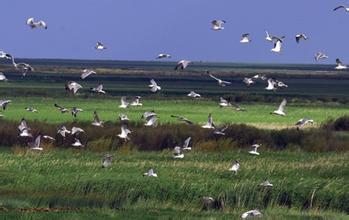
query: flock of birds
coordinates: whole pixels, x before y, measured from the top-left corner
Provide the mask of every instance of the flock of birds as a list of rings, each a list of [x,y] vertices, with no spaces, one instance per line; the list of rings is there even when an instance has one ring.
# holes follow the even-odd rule
[[[20,138],[31,138],[28,144],[31,150],[42,151],[42,139],[49,141],[55,141],[55,138],[49,135],[39,133],[34,139],[27,121],[23,118],[20,122],[18,129]],[[264,88],[269,91],[273,91],[289,87],[285,83],[273,78],[269,78],[264,75],[258,74],[252,77],[245,77],[242,82],[248,87],[253,85],[259,80],[266,81],[268,85]],[[85,132],[82,128],[74,127],[69,130],[63,125],[57,129],[57,134],[61,135],[63,139],[70,135],[74,136],[74,141],[71,145],[75,147],[84,147],[79,138],[80,134]],[[30,72],[34,71],[33,67],[26,63],[16,63],[14,56],[0,49],[0,58],[11,60],[13,66],[16,70],[21,72],[24,78]],[[265,40],[274,44],[270,51],[276,53],[280,53],[286,37],[273,35],[266,31]],[[125,141],[131,140],[129,136],[132,132],[128,127],[129,118],[123,113],[119,115],[121,127],[121,132],[116,136]],[[191,137],[187,137],[182,145],[175,146],[173,150],[173,159],[184,159],[184,152],[191,150]],[[214,134],[223,136],[228,126],[218,127],[213,122],[212,114],[210,112],[207,122],[201,127],[205,129],[212,129]],[[144,126],[149,127],[158,125],[158,115],[152,110],[143,113],[142,117],[145,121]],[[121,97],[119,108],[124,108],[142,106],[141,100],[141,96],[137,96],[129,103],[125,97]],[[45,21],[41,20],[37,21],[33,18],[28,18],[26,24],[32,29],[47,29],[48,27]],[[68,108],[55,103],[54,107],[58,109],[61,113],[71,113],[74,118],[84,109],[76,107]],[[219,107],[231,107],[238,111],[247,111],[234,103],[220,96]],[[78,83],[74,81],[70,81],[66,83],[65,89],[75,94],[83,87]],[[288,100],[283,99],[278,108],[270,114],[282,116],[287,116],[285,109]],[[211,29],[215,31],[220,31],[224,30],[225,20],[213,20],[211,23]],[[232,83],[219,78],[207,71],[207,76],[216,81],[219,86],[223,87],[231,85]],[[102,167],[108,167],[112,165],[113,157],[109,154],[105,154],[102,159]],[[186,69],[192,61],[184,60],[180,60],[173,69],[178,70]],[[152,78],[149,85],[150,91],[154,93],[161,91],[161,86]],[[244,218],[263,215],[259,210],[255,209],[243,213],[241,217]],[[103,122],[99,117],[97,111],[94,111],[92,125],[99,127],[103,127]],[[296,122],[297,129],[301,128],[307,124],[315,122],[311,119],[303,118]],[[232,173],[237,174],[240,168],[240,161],[234,160],[229,169]],[[84,69],[81,73],[81,79],[83,80],[92,75],[97,74],[94,70]],[[170,115],[174,118],[189,125],[195,124],[189,119],[180,115]],[[247,153],[257,156],[261,154],[258,151],[262,144],[253,144],[250,151]],[[251,43],[251,37],[249,33],[243,33],[241,37],[240,43],[244,44]],[[294,35],[297,43],[308,40],[308,36],[303,33]],[[211,197],[203,197],[203,202],[205,206],[211,206],[216,200]],[[317,52],[314,56],[316,61],[329,58],[324,52]],[[0,108],[5,111],[12,100],[0,100]],[[142,175],[152,177],[159,177],[154,168],[152,168]],[[348,69],[337,57],[335,69],[339,70]],[[105,94],[103,86],[104,85],[100,84],[94,88],[89,91]],[[96,42],[95,49],[100,51],[108,48],[101,42]],[[194,91],[191,91],[186,95],[191,98],[199,98],[202,96]],[[155,59],[166,59],[171,58],[171,54],[161,53]],[[333,9],[336,11],[342,9],[349,13],[349,8],[342,5]],[[272,187],[273,185],[267,180],[259,185],[263,187]],[[39,112],[33,107],[26,107],[25,110],[31,112]],[[7,81],[5,74],[0,72],[0,81]]]

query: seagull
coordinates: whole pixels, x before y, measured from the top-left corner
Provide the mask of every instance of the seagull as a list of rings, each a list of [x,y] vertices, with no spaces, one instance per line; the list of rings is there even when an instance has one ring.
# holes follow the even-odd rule
[[[74,143],[72,143],[72,146],[75,147],[84,147],[84,146],[79,139],[75,138],[74,139]]]
[[[4,110],[6,110],[8,104],[9,104],[13,101],[9,100],[0,100],[0,107]]]
[[[186,118],[182,116],[176,115],[171,115],[171,117],[176,118],[178,118],[176,119],[187,124],[192,125],[193,123],[193,122]]]
[[[124,123],[122,126],[121,124],[121,132],[122,133],[118,134],[118,137],[126,141],[131,139],[128,137],[128,134],[132,133],[131,132]]]
[[[70,131],[63,125],[59,127],[57,133],[60,134],[64,139],[66,136],[66,134],[70,134],[72,132]]]
[[[28,145],[29,145],[31,150],[35,150],[42,151],[43,149],[44,148],[40,147],[41,143],[41,135],[39,135],[35,138],[34,142],[29,142]]]
[[[270,35],[268,31],[265,31],[266,33],[265,41],[266,40],[270,42],[272,42],[273,41],[272,36],[273,35]]]
[[[133,100],[130,105],[133,106],[141,106],[144,105],[140,102],[141,96],[135,96]]]
[[[158,123],[158,121],[157,123],[158,118],[156,114],[155,115],[149,116],[146,118],[146,123],[144,125],[148,127],[151,126],[156,127]]]
[[[267,180],[265,181],[261,182],[263,183],[258,184],[263,187],[273,187],[273,184],[271,183]]]
[[[52,140],[50,141],[55,141],[55,138],[52,137],[48,135],[43,135],[42,137],[45,139]]]
[[[0,58],[10,59],[11,60],[12,59],[12,55],[7,53],[2,50],[0,50]]]
[[[241,38],[240,43],[250,43],[251,41],[249,38],[250,34],[248,33],[244,34],[242,34],[242,40]]]
[[[252,147],[253,149],[247,153],[254,155],[259,155],[261,154],[257,151],[258,149],[261,145],[262,144],[253,144]]]
[[[0,81],[8,81],[8,80],[4,74],[5,73],[0,72]]]
[[[28,64],[26,63],[16,63],[13,56],[11,56],[13,67],[14,65],[15,69],[21,72],[23,77],[25,77],[28,72],[30,72],[34,71],[34,68]]]
[[[28,18],[26,22],[26,23],[31,29],[38,28],[42,28],[47,29],[47,27],[46,23],[42,20],[36,22],[35,23],[34,18]]]
[[[297,43],[299,43],[301,39],[306,40],[309,38],[303,33],[304,34],[297,34],[295,37]]]
[[[158,59],[171,58],[171,55],[169,54],[163,53],[159,53],[161,54],[157,54],[159,55],[155,58]]]
[[[254,210],[250,210],[246,212],[241,215],[241,218],[245,219],[249,217],[261,217],[262,215],[262,214],[259,210],[255,209]]]
[[[105,154],[102,159],[102,168],[106,168],[111,166],[112,165],[113,157],[113,156],[109,154]]]
[[[336,64],[337,64],[335,68],[337,70],[347,69],[347,66],[342,64],[342,63],[338,57],[336,60]]]
[[[83,109],[74,107],[71,109],[71,112],[72,116],[76,117],[78,113],[83,111]]]
[[[181,69],[182,70],[186,68],[187,68],[187,67],[191,62],[192,61],[184,60],[180,60],[177,64],[174,69],[175,70]]]
[[[181,148],[182,147],[176,146],[173,151],[173,158],[178,159],[182,159],[184,158],[184,154]]]
[[[93,74],[96,74],[96,72],[92,70],[86,69],[84,69],[81,74],[81,79],[84,79]]]
[[[159,177],[158,176],[154,170],[153,169],[149,169],[148,172],[144,173],[143,176],[155,177]]]
[[[212,30],[219,31],[219,30],[223,30],[224,29],[223,25],[227,22],[224,20],[214,20],[211,22],[212,26]]]
[[[183,151],[186,150],[190,151],[190,150],[193,148],[189,147],[191,139],[191,137],[188,137],[184,142],[181,148]]]
[[[225,99],[222,97],[220,97],[219,105],[221,108],[224,107],[229,107],[230,106],[230,102],[229,102]]]
[[[223,135],[224,137],[226,129],[228,129],[229,126],[226,126],[222,128],[216,128],[213,133],[217,135]]]
[[[278,88],[288,88],[288,85],[287,85],[281,81],[276,80],[277,89]]]
[[[264,81],[268,79],[267,78],[265,75],[256,74],[258,75],[253,76],[252,79],[256,79],[254,80],[259,79],[260,79]]]
[[[249,86],[255,83],[256,82],[252,79],[254,78],[249,78],[245,77],[243,80],[243,83],[247,86]]]
[[[70,111],[66,108],[59,105],[55,103],[54,105],[57,109],[58,107],[58,109],[61,113],[65,113]]]
[[[309,123],[312,124],[314,123],[314,120],[306,118],[301,118],[303,119],[298,120],[296,124],[294,125],[297,127],[297,131],[298,130],[303,127],[307,124]]]
[[[158,85],[153,78],[152,80],[151,78],[150,83],[152,84],[148,85],[151,89],[152,92],[154,93],[158,91],[159,90],[161,90],[161,87],[159,86]]]
[[[282,39],[275,37],[272,38],[275,39],[274,46],[271,50],[272,52],[279,53],[281,52],[282,43],[283,43]]]
[[[97,42],[95,48],[97,50],[102,50],[107,49],[104,45],[103,43],[99,42]]]
[[[326,59],[329,57],[327,55],[321,52],[317,52],[314,56],[315,60],[318,61],[322,59]]]
[[[217,80],[218,85],[222,86],[223,87],[227,86],[225,85],[230,85],[231,83],[232,82],[225,81],[218,78],[214,76],[208,72],[206,73],[209,73],[209,76],[214,79]]]
[[[106,93],[103,89],[103,85],[101,84],[96,87],[94,88],[91,88],[92,93],[93,92],[106,94]]]
[[[237,173],[237,172],[240,168],[240,164],[236,159],[232,164],[231,168],[228,170],[234,172],[236,175]]]
[[[214,129],[215,127],[215,125],[214,125],[211,113],[209,113],[208,118],[208,120],[206,124],[202,126],[202,128],[209,129]]]
[[[31,130],[28,125],[25,119],[23,117],[20,122],[20,126],[19,124],[18,129],[20,132],[19,136],[22,137],[32,137],[32,136],[29,131]]]
[[[283,100],[279,106],[278,109],[270,113],[273,114],[274,114],[282,116],[286,116],[285,107],[287,103],[287,101],[288,100],[284,99]]]
[[[119,108],[127,108],[129,104],[127,101],[125,96],[122,96],[121,99],[121,105],[120,103]]]
[[[79,89],[83,87],[79,84],[73,81],[68,81],[70,82],[66,83],[65,89],[70,91],[74,94],[76,94]]]
[[[72,127],[71,132],[72,135],[80,135],[78,134],[83,133],[86,132],[82,129],[78,127]]]
[[[141,118],[143,118],[147,120],[148,120],[148,118],[152,117],[157,115],[154,111],[153,109],[152,111],[144,112]]]
[[[129,120],[128,116],[125,114],[121,113],[120,115],[119,113],[119,119],[121,123],[127,123]]]
[[[100,120],[98,116],[97,111],[94,111],[94,122],[93,120],[92,125],[99,127],[103,127],[103,124],[104,122]]]
[[[271,90],[274,91],[277,89],[276,84],[277,84],[275,80],[271,78],[270,78],[266,81],[268,82],[268,86],[264,89],[271,91]]]
[[[188,94],[187,95],[188,97],[195,98],[200,98],[201,96],[201,95],[193,91],[192,91]]]
[[[36,113],[38,112],[38,110],[32,107],[26,107],[25,110],[29,112]]]
[[[347,12],[349,12],[349,7],[343,6],[345,5],[341,5],[337,7],[332,10],[335,11],[339,9],[343,9],[342,8]]]

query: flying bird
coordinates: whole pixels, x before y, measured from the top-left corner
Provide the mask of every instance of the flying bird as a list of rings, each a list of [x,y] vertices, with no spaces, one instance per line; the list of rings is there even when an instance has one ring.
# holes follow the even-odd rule
[[[182,70],[186,68],[187,68],[187,67],[191,62],[192,61],[184,60],[180,60],[177,64],[174,69],[176,70],[180,69]]]
[[[97,42],[95,48],[97,50],[104,50],[108,48],[102,43],[100,42]]]
[[[128,136],[131,132],[124,123],[122,126],[121,124],[121,133],[117,136],[125,141],[130,140],[130,138]]]
[[[215,127],[214,123],[213,122],[212,114],[210,112],[208,116],[208,121],[202,126],[200,127],[207,129],[214,129]]]
[[[240,43],[250,43],[251,41],[249,37],[251,35],[248,33],[244,34],[242,34],[242,40],[241,38]]]
[[[342,63],[338,57],[336,60],[336,65],[335,69],[338,70],[340,70],[347,69],[347,66]]]
[[[32,137],[31,133],[29,131],[31,130],[28,125],[26,120],[23,118],[22,118],[18,127],[18,129],[20,132],[19,136],[22,137]]]
[[[66,108],[55,103],[54,105],[57,109],[58,107],[58,110],[62,113],[66,113],[70,111]]]
[[[271,51],[276,53],[280,53],[282,48],[282,44],[283,42],[281,38],[273,37],[274,40],[275,38],[274,46],[271,50]]]
[[[91,88],[91,91],[93,92],[105,94],[107,93],[103,90],[103,85],[101,84],[96,87],[94,88]]]
[[[11,103],[13,102],[10,100],[0,100],[0,108],[3,108],[1,109],[6,110],[7,106]]]
[[[103,127],[103,124],[104,122],[100,120],[98,115],[96,110],[95,112],[94,110],[94,121],[93,119],[92,125],[96,126],[97,127]]]
[[[250,210],[246,212],[241,215],[241,218],[244,219],[251,217],[261,217],[262,215],[262,214],[259,210],[255,209],[254,210]]]
[[[75,107],[74,106],[71,110],[71,113],[73,117],[77,117],[77,115],[78,113],[83,111],[83,109]]]
[[[12,60],[13,56],[12,58],[12,55],[7,53],[2,50],[0,50],[0,58],[3,58]]]
[[[173,158],[178,159],[182,159],[184,158],[184,154],[182,148],[178,146],[176,146],[173,150]]]
[[[214,76],[208,72],[207,72],[209,76],[217,81],[218,85],[222,86],[223,87],[227,86],[225,85],[230,85],[231,83],[232,82],[225,81],[218,78]]]
[[[214,20],[211,22],[212,26],[212,30],[219,31],[219,30],[223,30],[224,28],[224,26],[223,25],[227,22],[224,20]]]
[[[230,169],[228,170],[231,171],[236,174],[237,174],[238,170],[240,169],[240,165],[239,161],[235,160],[236,161],[232,162],[232,165]]]
[[[268,42],[272,42],[273,41],[272,36],[273,35],[270,35],[268,31],[265,31],[266,35],[265,40],[270,41]]]
[[[72,144],[73,147],[84,147],[84,146],[78,138],[74,138],[74,142]]]
[[[227,130],[229,126],[227,126],[220,128],[216,128],[213,133],[216,135],[220,135],[224,136],[225,135],[225,131]]]
[[[158,121],[158,118],[156,114],[154,115],[152,115],[145,118],[146,119],[146,123],[144,125],[148,127],[151,126],[156,127],[158,123],[157,119]]]
[[[243,80],[243,83],[247,86],[249,87],[250,86],[256,82],[253,80],[255,78],[249,78],[245,77]]]
[[[128,103],[125,96],[122,96],[121,99],[121,105],[120,103],[119,108],[127,108],[129,104],[129,101]]]
[[[200,98],[201,96],[201,95],[193,91],[192,91],[188,94],[187,95],[188,97],[195,98]]]
[[[35,139],[33,142],[29,142],[28,144],[31,150],[35,150],[42,151],[43,149],[44,148],[40,147],[41,143],[41,135],[39,134]]]
[[[169,54],[163,53],[159,53],[161,54],[157,54],[159,55],[155,58],[158,59],[171,58],[171,55]]]
[[[326,59],[329,57],[327,55],[321,52],[317,52],[314,56],[315,60],[318,61],[322,59]]]
[[[152,80],[151,78],[150,83],[152,84],[148,85],[151,89],[151,92],[155,93],[156,92],[162,89],[160,88],[162,87],[158,86],[158,85],[153,78]]]
[[[26,22],[26,23],[31,29],[38,28],[42,28],[47,29],[47,25],[46,22],[42,21],[44,20],[40,20],[36,22],[35,22],[34,18],[28,18]]]
[[[187,124],[191,125],[194,123],[185,117],[177,115],[171,115],[171,117],[176,118],[178,118],[176,119]]]
[[[38,112],[38,110],[32,107],[25,107],[25,110],[29,112],[36,113]]]
[[[96,74],[96,72],[92,70],[86,69],[84,69],[81,74],[81,79],[84,79],[93,74]]]
[[[72,132],[70,131],[63,125],[59,127],[57,131],[57,134],[60,134],[64,139],[66,136],[66,134],[70,134]]]
[[[33,72],[34,70],[34,68],[30,65],[26,63],[16,63],[14,58],[15,57],[11,56],[13,67],[14,65],[15,69],[21,72],[23,77],[25,77],[28,72]]]
[[[347,12],[349,12],[349,7],[343,6],[345,5],[341,5],[333,9],[333,11],[337,11],[339,9],[343,9]]]
[[[71,132],[72,135],[80,135],[78,134],[83,133],[86,132],[82,129],[78,127],[72,127]]]
[[[301,42],[300,41],[300,40],[304,39],[302,40],[306,40],[309,38],[304,34],[297,34],[295,37],[297,43]]]
[[[149,169],[148,171],[143,174],[143,176],[156,177],[158,177],[157,173],[153,170],[155,169]]]
[[[70,81],[66,83],[65,88],[67,90],[73,93],[74,94],[76,94],[80,88],[81,88],[83,87],[79,84],[73,81]]]
[[[140,102],[141,96],[136,96],[132,99],[134,100],[129,104],[132,106],[142,106],[144,105]]]
[[[287,101],[288,100],[284,99],[283,100],[279,106],[278,109],[270,113],[273,114],[281,116],[286,116],[285,107],[287,103]]]
[[[248,152],[249,154],[256,155],[260,155],[259,151],[258,153],[258,148],[262,145],[260,144],[253,144],[252,146],[252,150]]]
[[[307,124],[313,124],[314,122],[314,120],[306,118],[301,118],[303,119],[298,120],[296,124],[294,125],[297,127],[297,131],[298,130],[303,127]]]

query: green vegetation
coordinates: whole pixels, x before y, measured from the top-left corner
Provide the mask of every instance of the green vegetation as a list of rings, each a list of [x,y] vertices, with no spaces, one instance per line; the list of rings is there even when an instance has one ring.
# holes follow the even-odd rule
[[[63,215],[72,218],[76,216],[82,217],[92,215],[102,218],[127,217],[141,218],[143,215],[148,218],[175,215],[179,217],[214,217],[218,218],[236,216],[249,209],[258,208],[271,219],[283,216],[290,219],[296,216],[323,217],[345,219],[345,215],[339,213],[349,211],[349,184],[348,153],[339,154],[331,153],[308,153],[283,151],[279,152],[263,151],[259,157],[250,156],[245,149],[219,153],[206,153],[199,149],[187,153],[183,160],[173,160],[170,151],[154,152],[137,152],[125,147],[113,153],[114,161],[110,168],[101,168],[101,154],[80,150],[57,150],[38,153],[13,147],[12,151],[2,151],[0,155],[0,166],[1,180],[0,188],[2,209],[9,211],[0,215],[26,218],[16,210],[20,208],[35,212],[34,208],[69,209]],[[216,211],[204,212],[200,200],[202,196],[222,197],[226,205],[223,212]],[[228,171],[232,161],[239,158],[241,165],[241,169],[238,174],[234,175]],[[153,167],[158,174],[158,178],[143,177],[142,173]],[[271,190],[261,188],[258,184],[267,179],[275,185]],[[43,218],[49,216],[58,217],[56,213],[47,214],[33,213],[28,216]],[[321,210],[336,210],[337,214],[326,213]],[[177,211],[184,211],[182,214],[177,215]],[[79,214],[80,210],[90,210]],[[107,209],[115,209],[121,211],[112,211]]]

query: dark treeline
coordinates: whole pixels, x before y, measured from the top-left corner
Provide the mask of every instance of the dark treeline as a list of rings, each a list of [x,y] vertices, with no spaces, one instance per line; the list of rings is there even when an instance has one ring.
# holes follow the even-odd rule
[[[78,136],[85,148],[94,151],[108,151],[117,149],[126,146],[136,150],[147,151],[157,151],[167,149],[171,149],[177,145],[181,145],[188,136],[192,137],[192,145],[194,149],[205,151],[221,151],[236,148],[248,148],[253,144],[258,143],[262,144],[263,149],[276,150],[301,150],[313,152],[345,151],[349,149],[349,134],[337,131],[349,130],[349,117],[344,117],[326,123],[319,128],[314,128],[302,130],[293,129],[273,130],[259,129],[254,127],[238,124],[230,125],[226,132],[226,136],[218,136],[214,134],[212,130],[204,129],[197,125],[192,126],[181,124],[162,124],[155,127],[146,127],[141,123],[132,123],[128,125],[132,132],[129,141],[125,142],[116,135],[120,133],[120,125],[115,123],[107,122],[103,128],[98,128],[93,126],[86,122],[74,122],[64,125],[69,129],[74,126],[80,127],[86,131]],[[40,133],[44,135],[49,135],[57,139],[53,142],[47,141],[43,141],[43,147],[69,148],[74,140],[74,136],[68,135],[64,140],[57,132],[59,125],[36,121],[29,121],[28,123],[34,137]],[[26,147],[31,138],[18,137],[19,133],[17,127],[19,122],[0,120],[0,146],[8,147],[17,146]]]

